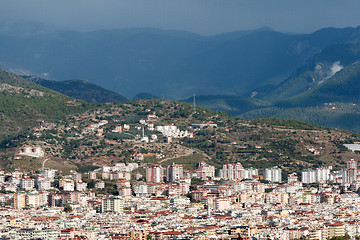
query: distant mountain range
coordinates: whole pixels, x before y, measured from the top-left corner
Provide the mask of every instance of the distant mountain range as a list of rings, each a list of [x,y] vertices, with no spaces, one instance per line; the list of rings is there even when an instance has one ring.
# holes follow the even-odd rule
[[[130,29],[81,32],[62,30],[50,30],[41,26],[27,27],[18,26],[3,28],[0,23],[0,66],[8,70],[25,75],[36,76],[33,80],[37,83],[69,96],[91,102],[123,102],[131,98],[149,99],[153,98],[184,99],[188,102],[193,103],[192,95],[196,93],[196,104],[205,107],[245,118],[272,117],[297,119],[333,127],[349,129],[360,132],[359,86],[360,82],[360,28],[325,28],[310,34],[284,34],[265,28],[252,31],[241,31],[210,36],[202,36],[187,32],[152,29]],[[61,80],[66,79],[86,79],[87,81],[74,80],[60,81],[50,81],[41,78]]]
[[[350,129],[360,133],[360,43],[351,42],[353,43],[336,44],[328,47],[308,60],[303,66],[299,68],[287,79],[279,84],[256,89],[252,94],[253,97],[225,96],[214,95],[197,97],[197,104],[216,110],[224,111],[233,115],[247,118],[270,117],[289,119],[297,119],[332,127]],[[193,100],[189,99],[185,101],[191,102]]]
[[[187,32],[157,30],[159,29],[134,29],[108,30],[89,32],[81,32],[61,30],[57,31],[39,27],[25,28],[34,30],[21,31],[21,26],[17,25],[12,29],[0,30],[0,67],[19,73],[42,76],[48,79],[62,80],[67,79],[85,79],[104,88],[109,89],[126,97],[131,98],[140,92],[146,92],[152,95],[173,99],[182,99],[196,94],[201,95],[238,95],[243,96],[257,88],[275,85],[285,80],[299,67],[316,54],[330,45],[358,41],[360,37],[359,28],[347,28],[341,29],[331,28],[323,29],[311,34],[299,34],[295,35],[280,33],[267,28],[250,31],[241,31],[210,36],[202,36]]]

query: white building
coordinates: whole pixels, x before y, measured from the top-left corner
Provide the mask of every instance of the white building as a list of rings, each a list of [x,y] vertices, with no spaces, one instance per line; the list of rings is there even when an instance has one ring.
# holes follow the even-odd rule
[[[87,187],[87,183],[80,181],[81,182],[77,182],[76,185],[76,190],[82,192],[86,191]]]
[[[137,183],[134,188],[134,192],[136,196],[147,196],[148,194],[148,185],[142,182],[138,183]]]
[[[205,179],[210,178],[212,179],[215,175],[215,167],[205,163],[206,162],[200,162],[198,167],[196,171],[197,177],[198,178]]]
[[[150,166],[146,168],[146,181],[148,182],[159,183],[163,181],[163,168],[159,165],[153,165],[155,166]]]
[[[37,158],[44,157],[45,153],[45,152],[42,148],[37,146],[38,147],[25,146],[21,148],[19,154],[20,155],[26,156],[33,157]]]
[[[167,181],[174,181],[179,180],[183,178],[183,167],[182,165],[174,164],[175,163],[171,164],[173,165],[167,166],[166,173]]]
[[[329,181],[330,175],[330,169],[327,167],[323,167],[319,168],[316,168],[315,171],[315,181],[318,183],[325,183]]]
[[[219,210],[220,211],[229,209],[231,205],[230,203],[230,199],[226,197],[217,197],[216,199],[215,197],[214,204],[214,208],[215,210]]]
[[[46,178],[51,182],[53,182],[55,177],[56,171],[57,170],[51,169],[43,169],[40,174]]]
[[[156,126],[155,130],[161,132],[164,137],[182,138],[186,137],[190,137],[191,133],[190,133],[187,131],[181,131],[181,130],[176,127],[178,126],[171,125],[168,125],[164,126]]]
[[[119,190],[119,196],[128,197],[126,196],[131,196],[132,194],[132,192],[131,187],[119,187],[118,192]]]
[[[105,188],[105,183],[102,181],[97,181],[95,184],[95,188],[97,189],[101,189]]]
[[[82,174],[81,173],[77,173],[75,170],[75,172],[71,172],[70,176],[75,182],[79,182],[82,181]]]
[[[281,174],[282,170],[276,166],[274,167],[265,169],[263,173],[264,180],[266,180],[272,182],[282,182],[282,176]]]
[[[245,174],[245,170],[240,162],[235,164],[227,164],[223,165],[223,167],[220,171],[220,177],[221,179],[230,180],[239,180],[244,179]]]
[[[176,206],[187,205],[191,204],[190,203],[190,199],[186,197],[182,196],[178,196],[170,199],[170,203]]]
[[[5,181],[5,175],[4,174],[0,174],[0,183],[4,183]]]
[[[35,180],[31,178],[22,178],[20,182],[20,188],[21,188],[25,190],[30,190],[34,188],[35,186]]]
[[[244,170],[244,179],[253,179],[254,176],[258,176],[259,175],[258,173],[258,169],[252,168],[248,168]]]
[[[64,180],[62,184],[63,184],[63,191],[74,191],[74,181],[72,180]]]
[[[37,183],[37,189],[40,190],[49,190],[51,188],[51,184],[49,180],[39,180]]]
[[[108,197],[104,199],[102,199],[101,211],[104,212],[119,212],[119,213],[123,212],[123,199],[115,197]]]
[[[301,175],[301,179],[302,183],[308,184],[311,183],[315,183],[316,181],[315,174],[315,170],[311,169],[306,169],[302,171]]]

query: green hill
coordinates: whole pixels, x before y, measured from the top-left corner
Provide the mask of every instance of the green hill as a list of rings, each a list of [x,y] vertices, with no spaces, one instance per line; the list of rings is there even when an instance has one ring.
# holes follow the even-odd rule
[[[316,88],[324,82],[326,82],[340,70],[360,60],[360,43],[348,43],[346,44],[341,44],[333,45],[325,49],[320,53],[311,58],[304,66],[300,68],[289,78],[281,83],[272,90],[268,92],[263,92],[259,91],[259,94],[255,97],[272,102],[286,101],[288,99]]]
[[[333,102],[354,103],[359,104],[360,88],[360,61],[354,63],[349,66],[344,68],[332,77],[330,79],[305,93],[299,95],[286,101],[286,104],[293,106],[312,106],[321,105],[326,103]]]
[[[278,165],[286,172],[299,171],[304,168],[331,165],[336,169],[342,168],[342,160],[356,157],[356,153],[345,151],[342,144],[359,141],[359,135],[346,131],[335,130],[304,122],[294,120],[262,119],[246,120],[232,117],[221,112],[212,111],[198,106],[195,112],[191,103],[157,99],[147,100],[139,99],[124,103],[89,104],[66,96],[43,87],[8,72],[0,71],[0,114],[1,120],[0,164],[7,169],[39,169],[44,158],[21,157],[14,159],[22,145],[39,146],[45,149],[45,158],[49,159],[46,165],[63,171],[76,168],[80,171],[98,166],[114,164],[120,162],[137,161],[143,166],[156,163],[162,164],[181,163],[192,172],[197,163],[204,161],[214,165],[218,168],[225,163],[241,162],[245,167],[263,168]],[[161,133],[144,127],[140,120],[148,119],[156,126],[176,126],[184,132],[192,133],[187,137],[174,137],[171,143],[167,143]],[[230,98],[223,96],[203,96],[198,101],[212,100],[232,105],[243,105],[243,110],[267,105],[262,102],[254,99]],[[152,138],[156,136],[157,141],[145,143],[139,140],[144,131],[145,135]],[[146,154],[145,158],[140,162],[131,158],[136,153]],[[320,150],[320,155],[314,155],[305,149],[310,146]],[[211,123],[217,125],[200,128],[192,126],[194,124]],[[338,122],[344,119],[333,114]],[[261,111],[272,109],[267,107],[255,111]],[[129,130],[118,127],[128,125]],[[122,132],[114,131],[121,128]],[[38,122],[42,122],[41,128]],[[315,108],[314,112],[320,110]]]
[[[0,70],[0,119],[0,141],[15,135],[37,125],[41,121],[53,121],[70,114],[82,112],[89,107],[86,103],[76,100],[43,87],[14,74]]]
[[[36,83],[45,87],[61,93],[70,97],[82,100],[88,102],[104,103],[107,102],[125,102],[129,100],[126,98],[112,91],[103,88],[84,80],[77,80],[55,81],[47,80],[39,78],[33,77],[25,77],[28,79]]]

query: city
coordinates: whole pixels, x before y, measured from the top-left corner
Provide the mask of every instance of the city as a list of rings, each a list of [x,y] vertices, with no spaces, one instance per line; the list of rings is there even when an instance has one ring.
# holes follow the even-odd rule
[[[324,167],[313,169],[304,169],[301,174],[301,182],[296,173],[288,174],[286,183],[280,167],[266,168],[260,176],[258,169],[250,168],[244,169],[240,163],[223,165],[216,176],[214,167],[204,162],[199,163],[195,172],[184,171],[183,166],[178,164],[146,166],[146,176],[131,172],[139,167],[138,163],[119,163],[114,166],[105,166],[82,174],[72,170],[69,175],[60,175],[56,170],[44,168],[34,172],[22,172],[18,170],[7,172],[1,171],[0,179],[2,192],[0,196],[1,208],[1,237],[5,239],[167,239],[324,239],[346,236],[356,238],[360,233],[359,213],[360,208],[359,185],[356,160],[348,160],[342,171],[331,171],[331,167]]]

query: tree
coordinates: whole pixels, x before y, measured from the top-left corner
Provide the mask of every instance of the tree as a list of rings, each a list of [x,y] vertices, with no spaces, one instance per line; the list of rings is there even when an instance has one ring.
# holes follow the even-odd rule
[[[69,213],[71,213],[73,210],[71,206],[72,205],[67,204],[64,208],[64,212]]]

